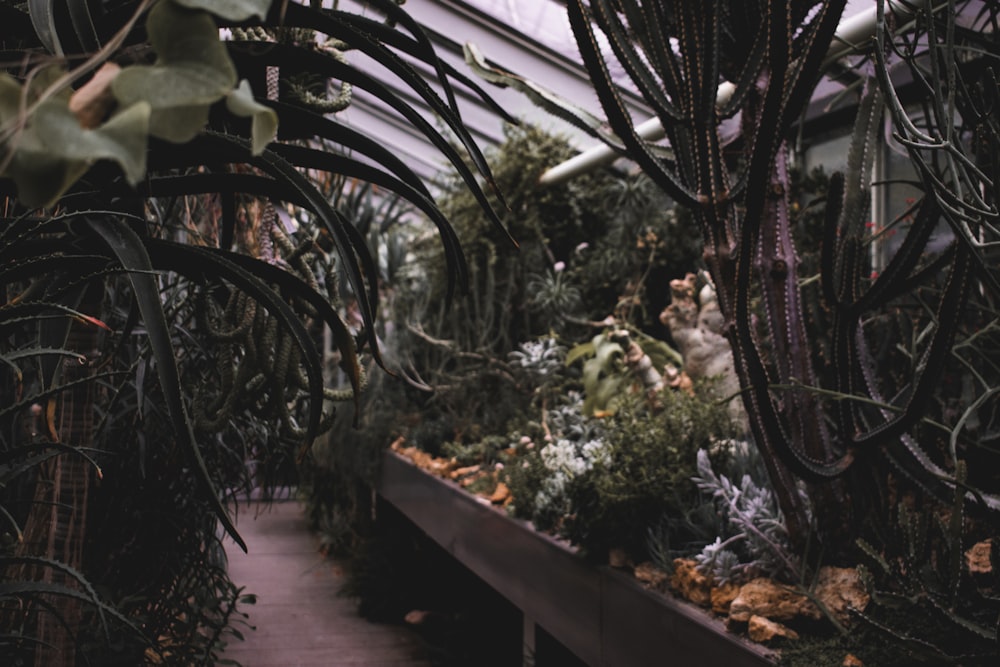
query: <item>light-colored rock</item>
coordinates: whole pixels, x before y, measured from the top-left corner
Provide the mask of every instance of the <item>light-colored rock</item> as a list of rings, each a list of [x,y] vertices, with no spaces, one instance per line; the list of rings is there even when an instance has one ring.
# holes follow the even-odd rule
[[[966,563],[970,573],[974,576],[987,575],[992,572],[992,567],[990,557],[992,546],[992,540],[988,539],[974,545],[965,552]]]
[[[608,562],[611,567],[615,568],[626,569],[631,567],[631,562],[625,550],[621,548],[613,548],[609,550],[609,557]]]
[[[731,602],[738,596],[741,587],[737,584],[731,582],[712,588],[710,593],[711,607],[714,613],[725,616],[729,614]]]
[[[498,482],[496,487],[490,498],[491,503],[496,504],[501,504],[507,501],[510,497],[510,490],[507,485],[502,482]]]
[[[407,458],[418,467],[425,471],[442,477],[446,477],[457,467],[457,463],[454,459],[448,460],[436,458],[414,446],[404,446],[405,439],[399,437],[391,446],[392,450]]]
[[[779,621],[787,621],[802,617],[817,620],[822,616],[819,610],[808,598],[789,587],[765,578],[757,578],[743,585],[735,599],[730,603],[729,614],[729,622],[742,623],[748,622],[752,616],[760,616]]]
[[[805,595],[790,587],[765,578],[757,578],[745,584],[729,607],[729,621],[737,623],[747,622],[751,616],[757,615],[780,621],[788,621],[798,618],[817,620],[823,619],[823,611]],[[841,568],[829,566],[820,569],[813,595],[843,626],[852,623],[851,608],[863,611],[870,602],[870,598],[854,568]]]
[[[668,574],[656,566],[651,562],[647,561],[639,564],[634,570],[634,575],[636,579],[653,588],[660,588],[668,579]]]
[[[711,606],[711,595],[712,583],[710,578],[697,570],[696,563],[693,559],[677,559],[673,560],[674,572],[670,579],[670,587],[681,597],[695,604],[706,608]]]
[[[748,622],[748,636],[752,641],[760,643],[766,643],[778,638],[794,640],[798,639],[799,635],[793,630],[782,624],[761,616],[753,615]]]
[[[468,488],[486,476],[486,472],[480,471],[458,479],[458,484],[464,488]]]
[[[404,616],[404,622],[411,625],[421,625],[427,622],[428,618],[431,616],[431,612],[424,610],[412,610]]]
[[[480,470],[481,466],[478,464],[474,465],[457,468],[449,473],[449,477],[454,480],[477,472]]]
[[[862,660],[853,654],[848,653],[845,657],[842,663],[841,662],[841,667],[864,667],[864,664]]]
[[[851,608],[864,612],[870,601],[870,596],[864,586],[856,569],[827,566],[820,569],[814,594],[833,616],[843,625],[849,625],[855,620],[850,612]]]

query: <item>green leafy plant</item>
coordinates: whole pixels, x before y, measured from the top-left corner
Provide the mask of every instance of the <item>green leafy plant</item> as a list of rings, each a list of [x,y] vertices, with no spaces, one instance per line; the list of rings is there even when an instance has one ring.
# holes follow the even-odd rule
[[[705,262],[716,287],[753,433],[795,547],[802,550],[814,526],[827,553],[842,552],[859,525],[844,518],[864,515],[867,495],[848,493],[848,487],[871,484],[870,461],[888,461],[875,474],[881,487],[898,469],[924,492],[948,503],[956,486],[950,466],[963,454],[957,437],[942,451],[939,439],[914,435],[927,430],[928,406],[946,402],[955,344],[983,319],[973,281],[992,304],[996,280],[989,267],[991,223],[996,214],[994,160],[997,132],[988,109],[996,98],[996,7],[961,2],[935,8],[878,3],[874,41],[860,46],[852,62],[861,79],[852,87],[856,116],[847,172],[830,178],[826,199],[819,282],[830,326],[811,326],[799,259],[794,237],[787,143],[827,64],[844,1],[794,4],[716,2],[703,7],[683,3],[579,1],[568,4],[569,20],[613,134],[548,97],[532,97],[635,160],[646,175],[685,208],[703,238]],[[898,232],[883,268],[868,263],[871,247],[886,235],[870,232],[871,169],[877,144],[892,133],[916,170],[912,181],[924,194],[886,225]],[[670,150],[639,136],[623,102],[600,38],[606,36],[617,61],[660,119]],[[899,358],[875,341],[890,331],[877,325],[893,313],[912,335],[900,339],[908,370],[899,373]],[[996,479],[991,477],[985,488],[967,495],[968,502],[996,509]],[[730,153],[730,122],[740,113],[739,158]],[[955,241],[942,247],[930,243],[937,226],[948,225]],[[989,401],[991,381],[982,376],[970,396]],[[519,77],[493,71],[490,79],[506,83]],[[896,74],[909,71],[909,90]],[[798,492],[802,479],[808,484],[807,498]],[[957,424],[942,414],[946,431]]]
[[[702,503],[694,480],[696,455],[699,449],[712,447],[718,462],[726,458],[725,448],[715,446],[731,435],[732,428],[726,409],[705,398],[708,394],[697,396],[668,389],[660,394],[655,411],[644,398],[625,399],[614,415],[601,419],[588,418],[579,397],[549,411],[547,421],[551,438],[537,444],[532,440],[500,474],[512,491],[514,515],[532,520],[538,527],[567,537],[594,559],[605,559],[612,548],[623,548],[637,561],[649,558],[649,531],[663,529],[666,533],[659,542],[666,551],[690,553],[711,539],[699,523],[680,521]]]
[[[282,81],[307,72],[320,82],[340,78],[380,96],[452,159],[475,200],[499,224],[474,173],[493,183],[481,153],[458,117],[450,82],[464,77],[438,60],[419,26],[393,2],[374,2],[386,21],[318,6],[253,0],[219,3],[194,0],[145,0],[106,4],[72,0],[69,20],[44,1],[0,4],[0,39],[21,58],[0,76],[0,191],[5,200],[0,230],[0,455],[4,481],[0,497],[4,550],[0,554],[4,651],[40,665],[157,661],[174,664],[211,664],[239,626],[236,603],[248,600],[226,576],[217,524],[242,546],[230,513],[236,492],[275,483],[335,416],[333,404],[358,395],[363,381],[359,349],[368,346],[377,363],[378,268],[361,235],[305,171],[367,181],[399,194],[438,223],[445,250],[443,275],[462,281],[466,271],[457,238],[423,183],[389,150],[284,92]],[[401,83],[435,110],[464,155],[405,101],[311,38],[293,42],[277,38],[288,30],[328,35],[387,65]],[[328,346],[343,380],[325,387],[321,350]],[[360,332],[348,327],[336,271],[359,316]],[[286,227],[278,207],[296,206],[296,221]],[[233,28],[232,39],[220,41],[220,28]],[[421,72],[399,54],[429,66]]]
[[[685,392],[668,389],[660,393],[657,410],[650,410],[643,400],[627,401],[606,423],[605,448],[601,458],[587,475],[571,488],[572,510],[564,532],[594,558],[603,558],[612,548],[624,548],[636,562],[648,559],[647,544],[648,531],[667,517],[681,518],[700,502],[694,481],[696,455],[699,450],[718,449],[716,445],[731,436],[732,427],[725,408],[706,398],[708,394],[692,396]],[[687,545],[701,537],[686,530],[682,522],[676,522],[672,544]],[[719,458],[726,456],[720,451]]]

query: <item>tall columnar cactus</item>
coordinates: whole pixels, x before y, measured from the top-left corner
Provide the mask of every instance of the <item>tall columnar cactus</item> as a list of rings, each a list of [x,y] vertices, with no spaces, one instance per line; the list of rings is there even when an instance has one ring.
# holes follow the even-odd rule
[[[822,294],[834,320],[828,343],[834,357],[823,387],[815,370],[801,292],[801,276],[790,220],[787,136],[811,99],[845,2],[620,2],[569,2],[570,20],[611,126],[640,166],[694,215],[705,241],[705,260],[715,282],[755,441],[764,457],[792,537],[803,541],[811,516],[796,483],[806,479],[817,524],[828,544],[850,532],[849,514],[853,471],[883,457],[926,492],[946,500],[956,482],[911,435],[944,372],[968,302],[974,271],[985,291],[998,284],[985,259],[997,212],[994,173],[998,133],[988,100],[996,100],[996,79],[955,45],[970,38],[984,60],[996,60],[996,38],[976,36],[974,22],[990,20],[966,6],[965,25],[957,20],[963,8],[950,7],[938,15],[917,14],[912,23],[899,26],[879,8],[870,78],[864,77],[847,172],[832,178],[822,256]],[[887,105],[895,131],[908,149],[925,191],[900,245],[877,276],[868,261],[872,164]],[[944,278],[935,303],[928,304],[930,325],[906,379],[887,398],[862,321],[936,275]],[[613,83],[596,37],[595,25],[608,37],[616,56],[659,117],[673,150],[670,159],[659,158],[636,134]],[[908,114],[894,85],[893,68],[908,64],[930,102],[918,122]],[[719,127],[734,117],[742,126],[741,161],[730,159]],[[944,254],[934,255],[928,243],[940,219],[949,222],[956,240]],[[967,497],[995,510],[999,503],[986,493],[970,493]],[[736,85],[722,105],[716,91],[724,78]],[[760,323],[750,302],[760,295]]]
[[[857,114],[847,172],[831,179],[821,257],[821,293],[832,327],[821,331],[811,324],[803,298],[803,276],[792,234],[788,140],[810,102],[836,37],[845,1],[570,0],[567,14],[613,135],[592,132],[628,156],[681,205],[690,210],[704,240],[704,261],[716,286],[725,335],[731,346],[752,433],[766,465],[793,542],[802,546],[814,525],[833,554],[848,544],[865,499],[881,492],[870,487],[875,468],[886,461],[924,493],[947,500],[958,484],[950,473],[961,424],[950,423],[952,451],[943,456],[912,436],[941,383],[976,280],[981,294],[993,294],[998,283],[987,260],[997,215],[995,171],[1000,137],[992,105],[998,100],[996,79],[988,65],[996,60],[996,4],[960,2],[933,11],[908,4],[896,15],[879,5],[873,40],[855,48]],[[909,151],[925,196],[913,205],[908,226],[894,225],[903,238],[878,274],[872,271],[871,201],[873,156],[887,127]],[[907,370],[885,368],[871,348],[866,320],[899,304],[900,295],[915,295],[924,309],[909,316],[916,331]],[[623,101],[605,45],[659,119],[670,148],[642,139]],[[928,100],[919,114],[911,114],[896,87],[896,70],[909,67],[914,100]],[[929,245],[933,230],[944,219],[956,240],[943,254]],[[1000,505],[991,495],[970,490],[966,498],[993,510]],[[986,373],[977,379],[980,400],[987,401],[993,393]],[[596,125],[578,112],[562,114],[585,130]],[[492,70],[490,78],[521,87],[524,81]],[[816,349],[830,352],[818,368]]]
[[[845,3],[731,3],[591,2],[588,6],[579,0],[568,4],[570,21],[610,125],[639,165],[683,206],[689,207],[705,241],[704,259],[715,282],[726,335],[731,344],[755,441],[761,450],[792,535],[803,537],[808,529],[809,515],[796,487],[798,475],[823,476],[840,471],[832,443],[812,397],[804,392],[777,398],[769,388],[771,384],[813,380],[798,293],[796,256],[789,225],[785,138],[809,99]],[[611,77],[594,26],[608,37],[616,56],[660,119],[673,152],[668,159],[661,158],[636,133]],[[734,174],[719,126],[740,114],[745,166]],[[781,361],[768,367],[751,311],[751,300],[755,287],[764,295],[766,338],[773,346],[773,359]],[[724,78],[735,82],[735,90],[726,104],[717,104],[717,89]]]

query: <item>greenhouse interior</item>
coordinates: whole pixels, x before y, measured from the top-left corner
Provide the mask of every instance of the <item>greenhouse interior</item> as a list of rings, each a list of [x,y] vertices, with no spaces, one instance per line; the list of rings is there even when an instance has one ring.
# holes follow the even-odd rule
[[[1000,260],[1000,110],[1000,2],[975,0],[0,0],[0,199],[0,665],[14,667],[153,665],[551,667],[1000,665]]]

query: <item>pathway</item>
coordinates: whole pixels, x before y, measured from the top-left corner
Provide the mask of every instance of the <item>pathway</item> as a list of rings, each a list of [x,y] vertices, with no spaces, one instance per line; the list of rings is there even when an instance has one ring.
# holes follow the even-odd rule
[[[431,663],[423,657],[420,640],[406,628],[371,623],[357,616],[355,601],[337,595],[344,582],[344,576],[336,564],[318,552],[316,539],[308,532],[299,502],[279,501],[268,507],[255,504],[240,506],[238,528],[249,549],[248,555],[228,539],[226,545],[233,582],[258,596],[256,604],[240,607],[250,614],[249,622],[258,630],[245,632],[246,642],[233,641],[222,657],[238,661],[245,667],[428,667]]]

